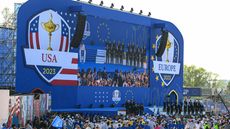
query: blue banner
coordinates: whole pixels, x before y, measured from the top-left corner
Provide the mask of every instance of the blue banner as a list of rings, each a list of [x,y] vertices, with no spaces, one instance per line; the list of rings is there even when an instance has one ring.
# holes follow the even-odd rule
[[[201,96],[201,88],[184,88],[183,93],[184,96]]]

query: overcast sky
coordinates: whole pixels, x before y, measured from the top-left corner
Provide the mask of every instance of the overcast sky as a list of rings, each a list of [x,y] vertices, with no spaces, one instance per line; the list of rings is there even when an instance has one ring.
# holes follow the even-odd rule
[[[134,8],[134,12],[138,13],[141,8],[146,15],[149,12],[153,13],[151,17],[164,20],[169,21],[173,23],[178,27],[182,34],[184,38],[184,63],[188,65],[192,65],[193,64],[199,67],[203,67],[209,71],[216,73],[220,75],[220,79],[226,79],[230,80],[230,34],[228,30],[230,30],[230,14],[229,0],[104,0],[104,5],[109,7],[112,2],[115,8],[120,8],[120,6],[124,4],[125,10],[129,11],[132,6]],[[18,2],[23,2],[26,0],[2,0],[0,6],[0,11],[5,7],[13,8],[13,3]],[[99,4],[101,0],[93,0],[93,3]],[[0,16],[0,23],[2,19]]]

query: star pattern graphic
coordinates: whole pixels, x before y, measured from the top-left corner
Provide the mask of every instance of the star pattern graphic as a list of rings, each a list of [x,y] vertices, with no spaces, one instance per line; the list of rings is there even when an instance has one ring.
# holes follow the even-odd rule
[[[152,47],[153,50],[154,48],[155,50],[156,46],[153,42]]]
[[[156,35],[156,39],[160,38],[159,37],[159,35]]]
[[[110,34],[110,29],[108,25],[105,23],[104,22],[100,23],[97,27],[97,36],[99,40],[99,41],[104,42],[106,42],[110,40],[110,36],[111,32]]]
[[[69,13],[60,11],[61,12],[56,12],[64,18],[64,19],[68,19],[66,21],[67,23],[70,27],[70,33],[71,39],[72,39],[76,30],[76,26],[75,28],[77,20],[76,19],[77,15],[73,13]]]
[[[155,80],[158,81],[159,80],[159,76],[157,75],[156,74]]]
[[[154,60],[154,56],[152,54],[151,58],[152,62]]]
[[[163,88],[164,86],[165,85],[163,81],[162,81],[161,85],[162,85]]]
[[[101,91],[97,92],[98,91],[94,92],[94,102],[97,103],[108,103],[109,101],[109,94],[108,96],[109,92],[99,92]]]
[[[134,100],[134,94],[132,90],[127,90],[125,94],[125,100],[127,100],[127,98],[131,98],[131,100]]]
[[[177,44],[175,44],[175,53],[174,56],[175,54],[174,58],[173,56],[174,62],[177,62],[177,60],[179,52],[178,49],[179,51]],[[174,42],[176,42],[175,40]]]

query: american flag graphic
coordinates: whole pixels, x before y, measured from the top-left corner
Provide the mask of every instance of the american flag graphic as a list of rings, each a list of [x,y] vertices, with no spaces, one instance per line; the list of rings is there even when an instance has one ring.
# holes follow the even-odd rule
[[[20,110],[20,97],[17,97],[16,100],[16,111],[15,112],[17,116],[19,116]]]
[[[11,127],[12,123],[13,116],[15,113],[18,118],[20,114],[20,98],[18,95],[16,98],[16,103],[14,103],[13,107],[11,107],[11,103],[12,105],[11,100],[9,104],[11,109],[10,110],[8,119],[7,123],[7,127]]]
[[[52,85],[65,85],[74,86],[78,86],[79,82],[79,78],[77,77],[78,71],[78,58],[73,58],[71,64],[75,66],[75,68],[70,68],[72,69],[67,68],[63,68],[60,73],[59,73],[55,76],[54,77],[52,81],[51,82]]]
[[[29,31],[29,47],[32,49],[40,49],[39,37],[38,30],[39,20],[39,16],[38,16],[33,20],[31,21]]]
[[[59,51],[63,51],[67,52],[69,49],[69,30],[66,25],[62,20],[61,23],[62,21],[61,26],[62,26],[61,33],[62,34],[61,39],[59,50]]]
[[[60,38],[58,41],[60,42],[55,42],[53,41],[54,37],[53,36],[52,39],[52,45],[56,44],[57,45],[58,43],[58,48],[55,48],[58,50],[53,50],[53,51],[68,52],[65,54],[69,54],[70,48],[70,36],[73,37],[73,35],[76,29],[76,21],[77,15],[71,14],[72,15],[67,15],[67,13],[57,12],[52,11],[54,10],[48,10],[39,14],[32,19],[29,24],[29,47],[32,49],[44,49],[40,47],[43,45],[41,44],[46,44],[48,43],[43,43],[42,40],[43,37],[39,37],[39,29],[42,27],[39,27],[42,22],[48,22],[46,21],[40,21],[41,18],[44,13],[48,13],[53,15],[53,17],[59,18],[61,23],[58,27],[57,31],[56,31],[51,34],[56,33],[61,33],[61,37],[55,37],[56,38]],[[68,67],[62,66],[61,70],[52,78],[51,79],[47,79],[45,75],[43,75],[41,71],[39,69],[40,66],[35,66],[39,72],[42,76],[46,80],[53,85],[60,85],[77,86],[79,83],[79,78],[77,77],[78,71],[78,53],[74,53],[75,55],[76,56],[71,56],[71,61],[67,62],[64,63],[68,63]],[[49,68],[52,68],[52,66],[47,66]],[[70,28],[69,26],[70,25],[74,28]],[[43,67],[47,67],[45,66],[43,66]],[[68,19],[66,20],[63,19]]]

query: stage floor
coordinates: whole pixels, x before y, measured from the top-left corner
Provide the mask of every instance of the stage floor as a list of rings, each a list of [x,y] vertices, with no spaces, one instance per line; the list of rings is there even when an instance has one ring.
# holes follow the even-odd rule
[[[108,107],[103,107],[105,108],[77,108],[61,109],[53,109],[50,111],[55,112],[69,112],[76,113],[91,114],[97,114],[110,115],[115,114],[113,115],[120,113],[118,112],[123,112],[127,110],[123,107],[116,107],[112,108]],[[157,110],[159,110],[153,107],[144,107],[144,111],[145,113],[154,114],[152,113],[157,113]]]
[[[101,112],[99,111],[108,112],[121,111],[125,111],[125,108],[123,107],[109,108],[105,108],[107,107],[103,108],[77,108],[63,109],[54,109],[51,111],[56,112],[86,112],[84,111],[93,112],[99,112],[97,111]]]

